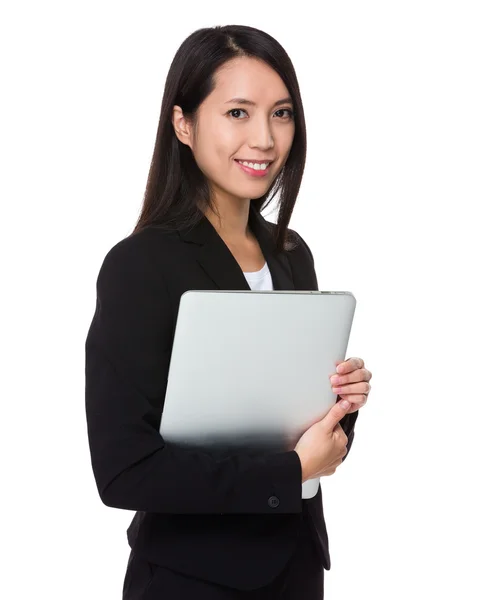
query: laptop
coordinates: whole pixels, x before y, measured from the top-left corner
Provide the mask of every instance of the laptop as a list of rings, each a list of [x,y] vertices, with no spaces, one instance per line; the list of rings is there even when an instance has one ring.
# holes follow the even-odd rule
[[[291,450],[310,423],[323,417],[335,403],[337,398],[330,385],[329,376],[335,372],[336,362],[345,359],[356,303],[354,295],[348,291],[218,290],[188,290],[181,296],[172,349],[164,406],[159,430],[165,441],[191,448],[209,450],[219,457],[238,452],[254,454]],[[302,483],[302,498],[309,499],[317,494],[320,478],[314,478]]]

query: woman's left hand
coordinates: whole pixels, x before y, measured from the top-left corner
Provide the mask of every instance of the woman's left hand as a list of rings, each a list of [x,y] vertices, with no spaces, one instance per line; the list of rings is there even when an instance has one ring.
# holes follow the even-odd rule
[[[337,362],[336,367],[337,373],[330,375],[330,380],[333,391],[340,395],[341,399],[347,399],[351,404],[348,410],[347,414],[356,412],[366,404],[371,387],[369,383],[372,376],[371,372],[365,368],[364,361],[360,358],[352,357],[343,362]]]

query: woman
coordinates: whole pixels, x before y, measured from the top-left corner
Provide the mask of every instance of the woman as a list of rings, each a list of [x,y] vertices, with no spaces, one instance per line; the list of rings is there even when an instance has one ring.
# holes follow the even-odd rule
[[[312,253],[302,237],[287,227],[298,193],[305,163],[306,139],[305,124],[298,83],[291,61],[279,43],[262,31],[244,25],[200,29],[187,38],[176,53],[166,81],[156,141],[142,211],[133,233],[116,244],[107,254],[98,274],[96,310],[86,338],[86,408],[92,465],[100,497],[107,506],[137,511],[127,532],[131,551],[123,587],[123,600],[197,598],[224,600],[284,598],[305,600],[323,598],[323,573],[331,566],[320,490],[312,500],[301,500],[301,483],[312,477],[331,475],[350,449],[359,408],[364,405],[371,375],[360,359],[349,359],[342,364],[345,397],[353,404],[348,408],[337,402],[325,418],[310,427],[290,450],[264,456],[239,454],[225,458],[181,448],[166,442],[158,434],[180,296],[188,289],[249,289],[318,290]],[[280,191],[278,224],[268,223],[259,212]]]

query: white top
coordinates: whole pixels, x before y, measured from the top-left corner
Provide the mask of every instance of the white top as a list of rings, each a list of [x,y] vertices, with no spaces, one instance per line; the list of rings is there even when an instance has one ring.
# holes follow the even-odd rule
[[[267,262],[266,262],[262,268],[258,271],[250,272],[243,272],[251,290],[273,290],[273,284],[269,268]]]

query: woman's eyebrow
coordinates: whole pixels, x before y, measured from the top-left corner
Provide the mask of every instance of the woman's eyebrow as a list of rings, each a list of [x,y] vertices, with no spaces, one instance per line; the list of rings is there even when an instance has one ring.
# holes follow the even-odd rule
[[[257,104],[252,101],[243,98],[237,97],[236,97],[229,100],[224,104],[233,103],[246,105],[257,106],[255,105]],[[275,102],[273,106],[276,106],[282,104],[288,103],[292,103],[292,101],[291,97],[286,97]]]

